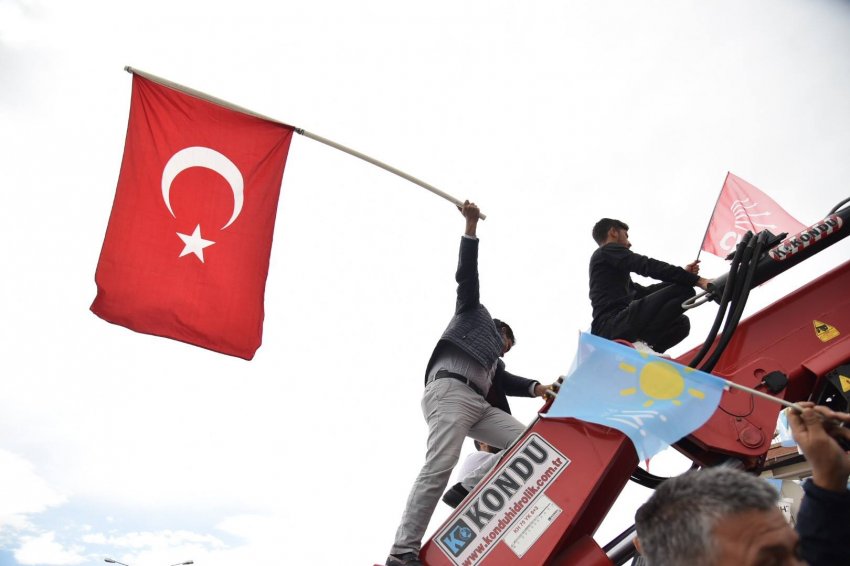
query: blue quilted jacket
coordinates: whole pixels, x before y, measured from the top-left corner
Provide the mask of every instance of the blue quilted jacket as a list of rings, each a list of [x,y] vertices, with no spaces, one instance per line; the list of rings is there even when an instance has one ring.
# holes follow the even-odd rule
[[[437,344],[426,367],[426,380],[431,367],[441,350],[449,343],[460,349],[477,361],[485,368],[490,368],[501,355],[503,345],[501,336],[489,312],[480,302],[479,279],[477,268],[478,250],[479,240],[463,236],[461,240],[458,266],[455,278],[458,284],[455,313]],[[505,395],[531,397],[530,385],[537,382],[506,372],[504,363],[499,360],[488,400],[495,406],[510,412]]]

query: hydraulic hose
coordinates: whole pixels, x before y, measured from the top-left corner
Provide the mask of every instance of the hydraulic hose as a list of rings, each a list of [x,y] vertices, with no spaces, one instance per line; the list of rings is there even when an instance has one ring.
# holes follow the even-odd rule
[[[633,542],[635,536],[636,526],[632,525],[603,547],[602,549],[606,554],[611,562],[616,565],[623,565],[637,554],[637,550]]]
[[[830,210],[829,214],[834,214],[850,201],[850,197],[848,197],[841,201]]]
[[[724,288],[724,296],[728,290],[728,309],[722,313],[724,325],[721,334],[721,341],[723,335],[728,333],[730,328],[730,320],[741,295],[747,272],[751,265],[752,261],[756,238],[748,231],[736,252],[740,260],[736,270],[730,271],[727,283]],[[716,333],[711,338],[704,343],[703,348],[708,347],[712,353],[720,346],[720,341],[714,344]]]
[[[631,481],[646,488],[653,489],[657,488],[662,482],[670,478],[655,475],[640,467],[636,467],[630,477]]]
[[[716,337],[722,322],[725,317],[735,284],[736,276],[746,246],[754,234],[749,230],[743,237],[741,242],[736,248],[731,264],[729,272],[714,322],[700,350],[688,364],[690,367],[694,368],[699,364],[710,349]]]
[[[747,259],[746,274],[740,286],[736,284],[736,289],[739,295],[735,300],[732,314],[728,317],[719,342],[714,351],[709,358],[699,369],[705,372],[709,372],[713,369],[732,337],[742,316],[749,294],[762,249],[767,238],[767,232],[761,232],[757,238],[751,239],[747,247],[755,241],[753,248]]]
[[[734,254],[739,258],[738,267],[735,271],[729,271],[729,280],[723,290],[725,296],[728,289],[728,310],[723,312],[723,330],[721,334],[721,340],[723,335],[729,332],[729,321],[741,295],[742,290],[746,273],[750,266],[755,246],[755,238],[752,232],[747,232],[738,247]],[[721,342],[714,343],[715,335],[711,337],[711,341],[706,340],[708,347],[713,347],[712,355]],[[707,345],[703,344],[703,349]]]

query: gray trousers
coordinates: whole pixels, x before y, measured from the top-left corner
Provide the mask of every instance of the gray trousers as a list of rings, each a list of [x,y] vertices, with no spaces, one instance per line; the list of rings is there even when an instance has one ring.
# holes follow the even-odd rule
[[[512,416],[492,406],[480,395],[458,380],[447,378],[433,381],[426,386],[421,404],[422,410],[429,429],[425,462],[411,489],[390,554],[418,553],[430,519],[446,487],[454,467],[458,461],[464,439],[468,436],[490,445],[503,448],[510,444],[525,430],[525,426]]]

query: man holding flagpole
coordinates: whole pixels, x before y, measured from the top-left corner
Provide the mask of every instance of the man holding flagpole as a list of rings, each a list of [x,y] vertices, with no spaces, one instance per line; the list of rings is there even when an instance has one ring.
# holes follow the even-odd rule
[[[514,333],[506,323],[493,318],[480,301],[477,259],[479,242],[475,232],[481,212],[475,204],[466,201],[459,208],[465,219],[465,232],[461,240],[458,266],[455,278],[458,284],[455,313],[437,344],[426,367],[424,392],[421,407],[429,429],[425,462],[411,489],[386,566],[418,566],[421,540],[459,457],[464,439],[468,436],[497,448],[505,448],[524,431],[525,426],[508,413],[488,402],[488,393],[531,397],[542,396],[553,387],[508,373],[501,358],[514,344]]]
[[[636,343],[636,348],[661,353],[685,339],[690,332],[690,323],[681,306],[683,302],[695,295],[693,287],[707,288],[710,281],[699,276],[699,259],[683,268],[632,252],[628,234],[629,226],[620,220],[603,218],[594,226],[592,234],[599,247],[591,257],[589,270],[590,284],[590,297],[593,310],[592,333],[607,339],[621,339]],[[647,287],[634,283],[630,277],[631,273],[654,278],[664,282]]]

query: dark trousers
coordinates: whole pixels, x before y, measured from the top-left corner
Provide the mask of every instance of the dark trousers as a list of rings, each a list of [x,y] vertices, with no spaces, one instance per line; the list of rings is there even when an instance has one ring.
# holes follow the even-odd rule
[[[632,302],[623,310],[613,315],[603,322],[597,335],[610,339],[623,339],[631,342],[644,341],[660,354],[679,343],[688,336],[690,329],[689,319],[683,314],[682,303],[696,294],[693,288],[675,284],[667,284],[656,291]]]

